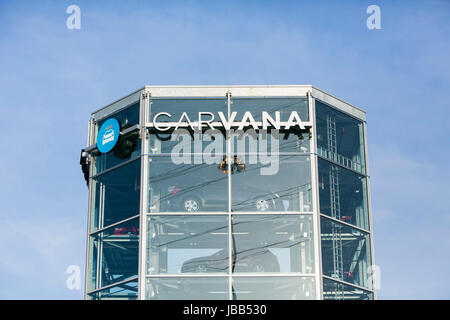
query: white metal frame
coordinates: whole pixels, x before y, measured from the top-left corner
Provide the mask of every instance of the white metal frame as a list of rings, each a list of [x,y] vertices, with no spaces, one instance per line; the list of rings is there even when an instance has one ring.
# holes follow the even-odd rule
[[[365,164],[367,177],[366,182],[367,192],[368,214],[370,233],[369,231],[370,246],[370,250],[372,270],[371,278],[372,280],[372,290],[374,299],[377,299],[377,283],[376,274],[374,274],[375,270],[374,246],[373,233],[372,205],[371,204],[370,180],[370,173],[368,163],[368,156],[367,135],[366,126],[367,126],[366,122],[363,122],[364,147],[365,157]]]
[[[312,188],[312,199],[313,207],[311,212],[264,212],[265,215],[292,215],[312,215],[314,258],[314,274],[281,273],[247,274],[231,274],[231,259],[229,259],[229,274],[211,274],[206,277],[228,277],[229,283],[229,299],[232,299],[232,277],[260,277],[264,276],[297,277],[314,277],[315,283],[316,299],[323,299],[321,239],[320,228],[320,217],[318,175],[318,163],[315,108],[315,102],[316,98],[338,110],[357,118],[363,122],[366,175],[367,179],[368,207],[370,230],[361,230],[369,233],[371,246],[371,260],[374,265],[373,249],[372,224],[368,166],[365,112],[325,92],[310,85],[291,85],[263,86],[146,86],[94,112],[89,123],[87,146],[89,150],[95,149],[95,142],[96,122],[112,115],[140,101],[140,119],[139,126],[141,141],[141,179],[139,223],[140,227],[139,238],[138,299],[145,299],[146,282],[148,278],[157,277],[161,278],[180,277],[180,275],[163,274],[159,275],[146,275],[147,231],[148,217],[152,215],[184,215],[180,212],[148,213],[148,197],[149,157],[169,155],[167,154],[149,155],[148,133],[151,98],[161,99],[168,98],[222,98],[227,99],[228,118],[230,116],[231,98],[284,97],[304,97],[308,98],[309,122],[312,123],[309,156],[310,156]],[[228,212],[202,212],[201,215],[228,215],[229,254],[231,258],[232,229],[232,214],[246,215],[261,214],[260,212],[253,212],[231,213],[231,199],[229,195],[228,200]],[[88,284],[89,240],[91,232],[87,229],[85,298],[88,298],[87,291]],[[231,192],[230,165],[230,140],[227,138],[228,174],[228,190],[230,196]],[[89,202],[88,226],[91,222],[92,209],[90,191]],[[183,274],[183,277],[205,277],[205,275]],[[90,161],[90,176],[93,172],[93,161]],[[351,283],[343,282],[347,285],[359,288]],[[89,182],[89,191],[92,187],[92,178]],[[92,292],[100,291],[104,288],[98,288]],[[132,278],[123,282],[136,280]],[[375,292],[364,288],[360,288],[368,291]],[[296,155],[303,155],[299,153],[292,153]],[[354,228],[360,229],[352,225],[348,225]],[[112,170],[116,167],[107,170]]]
[[[93,211],[92,201],[93,189],[93,178],[99,175],[104,174],[115,169],[137,160],[139,158],[134,158],[96,174],[94,174],[94,163],[92,155],[89,153],[89,176],[90,178],[88,183],[89,189],[88,221],[87,228],[86,248],[85,271],[85,286],[84,295],[85,299],[89,299],[89,295],[120,284],[136,280],[139,277],[135,277],[89,291],[88,289],[89,271],[89,249],[90,237],[94,234],[96,234],[108,229],[115,225],[117,225],[133,219],[137,219],[138,215],[133,216],[118,222],[110,226],[96,230],[92,233],[91,226]],[[87,144],[86,150],[89,152],[96,149],[95,140],[98,129],[96,125],[97,122],[105,118],[115,114],[125,109],[139,101],[142,88],[120,99],[93,113],[89,122]],[[97,265],[101,264],[100,258],[99,260],[97,256]],[[99,282],[99,276],[97,273],[96,281]],[[98,251],[98,256],[101,254]]]
[[[150,110],[150,92],[144,89],[140,97],[140,121],[141,129],[140,133],[141,139],[141,194],[140,198],[141,200],[140,206],[139,251],[139,260],[138,275],[139,279],[138,288],[138,299],[140,300],[145,299],[145,282],[146,258],[147,228],[147,222],[146,215],[148,204],[148,172],[149,168],[148,159],[148,132],[144,125]]]
[[[315,99],[310,91],[308,95],[309,101],[309,109],[310,119],[313,123],[311,131],[311,144],[310,148],[311,152],[311,168],[313,212],[314,230],[314,235],[315,239],[314,243],[315,257],[316,285],[316,296],[318,300],[323,299],[322,280],[322,263],[321,244],[320,221],[318,180],[317,151],[316,117],[315,112]]]
[[[90,240],[90,235],[89,237],[90,232],[92,205],[92,179],[89,179],[88,184],[88,208],[87,221],[86,242],[86,246],[85,269],[85,284],[84,297],[85,301],[88,297],[87,295],[88,289],[89,272],[89,268]],[[92,117],[89,121],[88,126],[87,142],[87,146],[92,145],[93,141],[93,134],[92,134],[94,123]],[[89,163],[89,178],[92,174],[93,170],[93,165],[91,160]]]
[[[366,125],[367,127],[366,116],[364,111],[348,104],[339,99],[328,94],[321,90],[314,88],[313,91],[317,100],[331,108],[344,113],[362,122],[363,130],[363,137],[364,167],[365,172],[360,172],[327,158],[322,156],[315,150],[314,154],[316,158],[316,172],[318,172],[318,159],[320,158],[332,164],[343,168],[366,178],[368,221],[368,230],[333,218],[328,215],[320,213],[320,202],[317,203],[317,207],[319,214],[319,219],[322,217],[336,223],[350,227],[369,235],[370,249],[370,259],[372,269],[374,265],[373,235],[372,216],[370,190],[370,179],[368,163]],[[323,275],[322,278],[328,279],[337,282],[369,292],[373,294],[374,300],[376,297],[375,274],[371,274],[372,288],[370,289],[348,282]],[[313,128],[316,129],[315,108],[314,109],[314,123]],[[314,139],[317,149],[317,136],[314,134]],[[317,197],[319,194],[318,187],[316,191]],[[319,257],[322,258],[322,253]]]

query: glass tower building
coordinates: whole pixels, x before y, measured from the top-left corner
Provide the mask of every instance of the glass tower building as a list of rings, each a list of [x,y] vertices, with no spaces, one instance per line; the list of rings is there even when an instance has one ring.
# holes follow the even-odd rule
[[[287,86],[147,86],[92,113],[89,123],[87,148],[83,149],[80,160],[89,189],[85,299],[224,299],[375,299],[375,288],[367,153],[365,112],[311,85],[291,85]]]

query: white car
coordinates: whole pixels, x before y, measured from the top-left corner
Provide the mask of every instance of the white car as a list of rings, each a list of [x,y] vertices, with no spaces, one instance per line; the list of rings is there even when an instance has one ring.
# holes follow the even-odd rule
[[[114,140],[114,131],[111,129],[107,130],[106,130],[103,136],[102,145],[104,145],[109,142]]]

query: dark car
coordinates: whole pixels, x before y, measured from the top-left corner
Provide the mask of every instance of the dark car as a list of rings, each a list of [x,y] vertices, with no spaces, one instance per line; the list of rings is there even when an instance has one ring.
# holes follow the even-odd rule
[[[266,248],[257,248],[241,251],[234,255],[234,263],[232,263],[233,271],[236,272],[280,272],[280,266],[277,257],[270,251]],[[228,268],[228,249],[222,249],[212,255],[190,259],[183,263],[181,270],[182,273],[213,272],[225,272]]]
[[[227,184],[204,179],[187,185],[188,186],[175,183],[168,186],[161,198],[161,205],[165,206],[164,210],[178,212],[219,211],[227,211],[228,205],[228,191]],[[234,211],[263,211],[280,210],[282,206],[279,196],[275,193],[264,191],[257,188],[242,184],[233,186],[232,197],[233,201],[232,206]]]

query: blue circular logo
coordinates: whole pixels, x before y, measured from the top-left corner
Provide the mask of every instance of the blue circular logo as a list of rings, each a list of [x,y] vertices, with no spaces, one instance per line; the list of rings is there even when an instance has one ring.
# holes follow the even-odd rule
[[[116,144],[119,138],[120,132],[120,125],[118,121],[114,118],[110,118],[103,123],[98,132],[97,139],[97,146],[98,150],[102,153],[106,153],[112,150]]]

